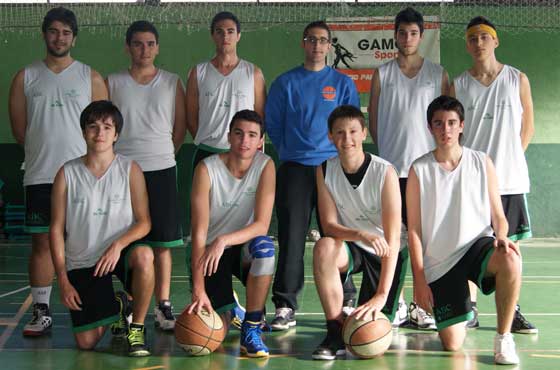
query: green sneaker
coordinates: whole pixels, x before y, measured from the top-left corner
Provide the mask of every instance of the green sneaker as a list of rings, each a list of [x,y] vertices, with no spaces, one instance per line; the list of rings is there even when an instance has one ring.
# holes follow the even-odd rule
[[[138,357],[151,356],[147,346],[145,342],[145,330],[144,325],[131,324],[128,333],[127,337],[129,348],[128,355],[132,357]]]
[[[119,305],[119,320],[111,324],[111,332],[113,336],[118,337],[125,337],[128,332],[129,324],[127,320],[128,302],[128,298],[125,292],[121,291],[117,291],[115,294],[115,298]]]

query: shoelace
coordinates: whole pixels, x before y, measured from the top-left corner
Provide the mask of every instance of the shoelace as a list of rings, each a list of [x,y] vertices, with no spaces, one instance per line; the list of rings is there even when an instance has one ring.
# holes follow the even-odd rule
[[[247,329],[245,333],[245,340],[247,343],[254,344],[262,344],[262,340],[261,336],[262,332],[260,326],[252,326],[248,328]]]
[[[160,306],[159,308],[160,310],[163,314],[166,320],[174,320],[174,318],[172,312],[172,307],[170,306]]]
[[[277,318],[278,317],[281,317],[285,319],[288,319],[289,316],[292,311],[290,308],[279,308],[276,313]]]
[[[47,311],[47,310],[38,305],[35,305],[33,312],[33,316],[31,322],[33,324],[37,322],[41,317],[46,315]]]
[[[144,345],[144,336],[142,330],[143,329],[131,328],[128,337],[131,346],[132,345]]]
[[[523,324],[523,326],[529,326],[530,323],[529,322],[521,313],[519,310],[516,310],[515,313],[515,318]]]
[[[421,316],[423,320],[429,319],[432,317],[427,312],[418,306],[417,305],[417,309],[419,316]]]

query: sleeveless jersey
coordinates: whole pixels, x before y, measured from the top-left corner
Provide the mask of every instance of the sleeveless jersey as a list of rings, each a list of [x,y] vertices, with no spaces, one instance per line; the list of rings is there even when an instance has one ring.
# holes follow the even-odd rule
[[[139,84],[133,79],[128,70],[113,74],[108,76],[110,98],[123,114],[124,122],[122,131],[115,145],[115,151],[124,155],[136,161],[144,171],[153,171],[166,169],[176,165],[172,135],[175,118],[175,102],[177,87],[178,75],[159,69],[156,75],[148,84]]]
[[[387,169],[393,167],[390,163],[369,153],[365,153],[372,158],[363,179],[358,187],[354,189],[345,175],[338,156],[327,160],[326,168],[325,181],[326,186],[336,205],[338,217],[340,224],[350,228],[364,230],[384,237],[382,218],[382,192]],[[375,254],[374,249],[360,241],[354,241],[355,244],[371,254]],[[401,241],[400,250],[407,246],[403,241],[401,235]]]
[[[441,91],[443,68],[425,58],[419,72],[415,77],[409,78],[403,74],[399,67],[396,59],[382,65],[378,68],[380,83],[380,91],[377,122],[379,156],[393,164],[397,169],[399,177],[404,178],[408,177],[408,171],[413,161],[435,147],[433,138],[427,127],[426,116],[427,107],[435,98],[441,95]]]
[[[504,65],[502,70],[489,87],[484,86],[466,71],[454,80],[454,85],[457,99],[463,104],[465,110],[464,145],[472,149],[485,152],[491,157],[495,165],[500,195],[529,193],[530,189],[530,183],[527,165],[520,137],[523,111],[520,96],[520,71],[508,65]]]
[[[249,169],[242,179],[238,179],[232,175],[218,154],[208,157],[203,160],[208,170],[210,181],[210,217],[207,236],[207,245],[211,244],[215,238],[220,235],[238,230],[250,224],[253,220],[255,204],[255,196],[262,172],[270,157],[258,151],[257,152]]]
[[[194,142],[197,145],[203,145],[218,149],[230,149],[227,137],[230,122],[235,113],[244,109],[254,109],[254,65],[240,58],[238,65],[226,76],[222,75],[210,61],[200,64],[196,66],[199,99],[198,128]]]
[[[68,162],[64,165],[64,171],[67,187],[66,228],[66,241],[65,254],[67,270],[91,267],[95,265],[107,248],[133,225],[134,221],[130,192],[130,185],[129,181],[131,165],[131,160],[118,154],[100,179],[96,178],[86,167],[82,158],[77,158]]]
[[[86,147],[79,121],[80,113],[91,101],[92,88],[90,67],[78,61],[74,61],[68,67],[58,74],[50,70],[43,61],[36,61],[24,69],[24,92],[26,99],[27,123],[24,146],[25,152],[25,162],[24,185],[52,184],[55,176],[64,163],[72,159],[85,154]]]
[[[493,236],[491,225],[491,210],[489,198],[486,165],[486,154],[463,147],[462,157],[457,167],[450,172],[442,168],[437,162],[432,152],[427,153],[413,163],[413,167],[418,179],[420,188],[421,226],[425,277],[429,283],[438,279],[451,269],[466,253],[475,241],[482,237]]]

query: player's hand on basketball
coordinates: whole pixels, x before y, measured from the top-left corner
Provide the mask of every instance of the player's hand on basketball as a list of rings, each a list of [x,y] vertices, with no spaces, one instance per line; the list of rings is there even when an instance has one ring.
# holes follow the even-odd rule
[[[375,321],[376,317],[376,313],[381,311],[385,305],[386,301],[386,295],[376,294],[370,300],[363,304],[359,306],[350,314],[355,316],[357,320],[369,320],[370,318]]]
[[[226,244],[221,237],[217,237],[206,249],[200,260],[200,264],[202,268],[204,276],[210,276],[216,272],[222,255],[225,249]]]
[[[498,251],[500,251],[507,254],[507,253],[511,252],[515,253],[519,256],[521,256],[521,253],[517,244],[512,241],[508,238],[498,238],[494,240],[494,247],[498,249]]]
[[[59,282],[59,286],[60,290],[61,300],[64,305],[71,310],[81,311],[82,302],[78,293],[70,282],[62,283]]]
[[[431,289],[426,281],[419,282],[415,281],[414,284],[414,296],[417,304],[428,313],[432,313],[434,304],[433,295]]]
[[[390,255],[390,248],[384,237],[373,233],[363,232],[360,233],[361,241],[367,245],[374,249],[377,256],[382,257],[386,257]]]
[[[199,313],[204,310],[208,312],[212,312],[213,310],[211,303],[206,293],[204,292],[197,294],[193,291],[192,298],[192,302],[188,305],[186,309],[189,314],[191,314],[194,312]]]
[[[112,272],[115,268],[119,260],[121,252],[123,248],[116,240],[109,247],[100,258],[96,264],[94,272],[94,276],[100,277],[108,274]]]

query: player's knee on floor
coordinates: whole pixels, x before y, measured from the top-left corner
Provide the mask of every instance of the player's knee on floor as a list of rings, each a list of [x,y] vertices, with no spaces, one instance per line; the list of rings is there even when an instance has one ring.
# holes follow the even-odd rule
[[[275,257],[275,249],[273,241],[267,236],[258,236],[249,243],[248,248],[251,259],[250,273],[254,276],[272,275],[274,273]]]

